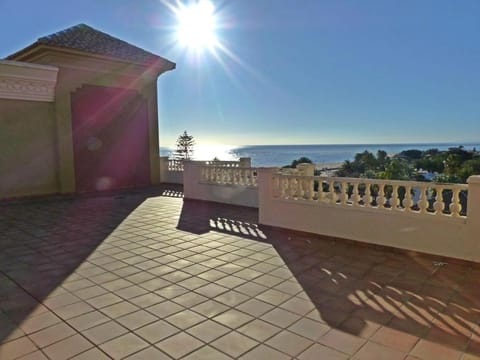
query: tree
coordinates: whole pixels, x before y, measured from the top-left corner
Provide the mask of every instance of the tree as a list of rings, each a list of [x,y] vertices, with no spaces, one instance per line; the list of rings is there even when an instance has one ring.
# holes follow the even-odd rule
[[[188,134],[185,130],[184,133],[178,137],[176,144],[176,150],[174,154],[175,159],[183,160],[187,160],[191,159],[194,150],[193,149],[195,142],[194,137]]]
[[[306,157],[300,157],[299,159],[295,160],[294,159],[290,165],[283,166],[283,168],[297,168],[295,167],[299,164],[305,163],[309,163],[311,164],[313,163],[312,160]]]

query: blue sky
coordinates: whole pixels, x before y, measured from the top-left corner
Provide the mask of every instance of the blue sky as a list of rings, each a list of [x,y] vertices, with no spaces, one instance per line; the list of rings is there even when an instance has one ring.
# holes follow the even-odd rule
[[[404,0],[356,0],[233,0],[213,1],[218,19],[223,26],[216,34],[231,56],[219,51],[219,59],[206,51],[200,59],[175,45],[175,35],[172,28],[177,20],[171,11],[158,0],[84,0],[80,1],[48,0],[0,0],[0,58],[10,54],[33,42],[40,37],[79,23],[84,23],[177,62],[177,69],[158,78],[159,94],[160,139],[162,147],[173,145],[177,136],[186,129],[201,144],[272,144],[446,142],[479,142],[480,135],[480,0]]]

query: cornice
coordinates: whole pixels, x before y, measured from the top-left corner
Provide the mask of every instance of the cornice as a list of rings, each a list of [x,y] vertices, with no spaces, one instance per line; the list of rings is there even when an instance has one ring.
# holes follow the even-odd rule
[[[10,99],[36,101],[53,102],[55,95],[55,89],[58,71],[57,67],[14,61],[0,60],[0,99]]]

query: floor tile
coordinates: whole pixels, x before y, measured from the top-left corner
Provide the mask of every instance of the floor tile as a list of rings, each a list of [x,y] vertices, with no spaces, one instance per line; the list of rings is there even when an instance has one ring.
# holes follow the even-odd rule
[[[92,311],[92,312],[69,319],[66,322],[71,326],[78,331],[82,331],[101,324],[110,321],[110,318],[103,314],[98,311]]]
[[[307,348],[313,344],[312,341],[297,335],[288,331],[283,331],[266,341],[266,344],[274,348],[279,350],[292,356],[296,356],[302,352]]]
[[[333,329],[328,332],[319,340],[322,344],[330,347],[345,353],[352,355],[357,352],[360,348],[366,342],[364,339],[358,338],[352,335],[338,330]]]
[[[172,359],[164,353],[162,352],[158,349],[152,346],[151,346],[147,348],[127,357],[126,359],[129,360],[167,360]]]
[[[177,359],[203,346],[202,342],[198,340],[184,332],[180,332],[156,344],[156,348],[157,347],[172,357]]]
[[[237,332],[231,332],[218,339],[211,343],[211,347],[212,346],[225,353],[233,357],[238,357],[246,352],[258,344],[259,343]]]
[[[180,329],[186,329],[205,320],[205,317],[197,313],[190,310],[185,310],[181,311],[164,319],[175,326]]]
[[[161,303],[156,304],[145,309],[149,312],[155,315],[160,318],[166,318],[171,315],[181,311],[185,308],[173,302],[167,300]]]
[[[459,359],[461,355],[460,351],[428,340],[420,339],[415,346],[411,351],[410,354],[417,357],[421,359],[449,360],[454,359]]]
[[[281,331],[281,328],[268,323],[259,319],[256,319],[239,328],[237,331],[256,340],[262,341],[262,342],[273,336]]]
[[[300,316],[287,311],[280,308],[274,308],[274,309],[266,313],[259,318],[280,327],[285,328],[289,326],[300,319]]]
[[[205,346],[201,348],[182,359],[189,360],[227,360],[232,359],[231,357],[209,346]]]
[[[148,312],[143,310],[139,310],[116,319],[116,321],[128,329],[133,330],[144,326],[157,320],[157,317]]]
[[[20,324],[20,328],[27,334],[29,334],[40,330],[60,322],[62,320],[52,312],[48,312],[36,316],[27,318]]]
[[[139,351],[144,348],[148,347],[148,343],[143,340],[139,337],[132,333],[128,333],[105,343],[99,346],[103,351],[110,356],[115,359],[120,359]]]
[[[405,358],[406,354],[397,350],[387,347],[383,345],[372,342],[367,342],[355,355],[355,359],[362,360],[402,360]]]
[[[232,330],[227,327],[210,320],[208,320],[194,326],[187,330],[188,333],[205,342],[208,343],[222,336],[231,331]]]
[[[159,320],[155,322],[135,330],[135,333],[147,341],[151,343],[155,343],[160,341],[166,338],[179,332],[180,330],[174,326],[163,320]]]
[[[232,329],[235,329],[252,320],[253,317],[235,309],[231,309],[213,318],[213,320],[222,324]]]
[[[298,360],[318,360],[322,359],[335,360],[346,360],[350,357],[346,354],[338,351],[320,344],[314,344],[298,356]]]
[[[81,333],[88,339],[95,344],[100,344],[117,337],[128,332],[128,330],[114,321],[109,321],[109,322],[99,325],[84,331]]]
[[[78,334],[73,336],[55,343],[43,349],[43,350],[48,357],[53,360],[60,360],[67,359],[83,352],[93,347],[93,344],[80,335]]]
[[[51,344],[58,341],[71,336],[77,332],[66,324],[62,322],[34,333],[30,334],[29,337],[40,349]]]
[[[103,352],[97,348],[93,348],[91,349],[86,351],[79,354],[72,358],[72,360],[107,360],[112,359]]]
[[[241,355],[240,360],[252,360],[265,359],[286,360],[291,359],[291,357],[272,348],[261,344],[242,356]]]
[[[419,339],[419,338],[413,335],[394,329],[387,327],[382,327],[370,338],[371,340],[397,350],[405,352],[409,352],[414,346]]]
[[[31,340],[26,337],[22,337],[20,338],[0,345],[0,359],[5,360],[15,359],[19,357],[33,352],[37,350],[37,348]]]

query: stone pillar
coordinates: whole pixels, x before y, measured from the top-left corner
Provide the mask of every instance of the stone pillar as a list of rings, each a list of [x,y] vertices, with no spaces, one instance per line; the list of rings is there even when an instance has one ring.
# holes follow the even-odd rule
[[[296,168],[298,171],[298,175],[303,176],[312,176],[314,175],[315,165],[310,163],[301,163],[296,166]]]
[[[251,158],[249,157],[242,157],[239,159],[240,167],[244,168],[248,168],[251,167]]]
[[[268,225],[271,218],[274,214],[274,209],[272,200],[273,198],[273,175],[278,172],[278,168],[258,168],[257,171],[258,194],[259,204],[259,223],[262,224]]]
[[[160,182],[162,183],[166,183],[168,178],[168,156],[160,156],[159,159],[159,166]]]
[[[183,183],[184,199],[201,199],[196,191],[201,180],[201,168],[205,163],[201,161],[184,160]]]
[[[475,240],[476,246],[472,253],[473,261],[480,262],[480,178],[479,174],[474,176],[470,176],[467,180],[468,186],[467,217],[468,233],[471,239]]]

